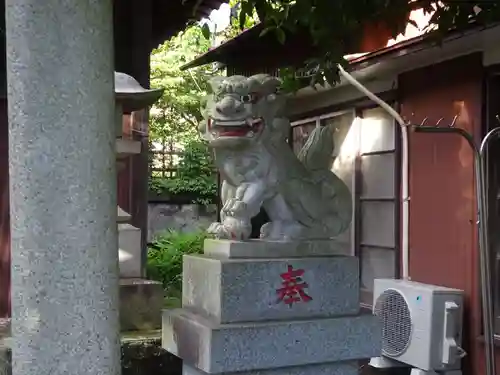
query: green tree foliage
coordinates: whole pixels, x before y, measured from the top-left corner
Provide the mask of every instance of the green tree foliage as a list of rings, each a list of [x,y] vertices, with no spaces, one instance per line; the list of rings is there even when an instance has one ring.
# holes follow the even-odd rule
[[[207,236],[205,231],[199,231],[187,233],[172,231],[167,231],[155,237],[148,248],[147,261],[147,273],[148,277],[154,280],[162,282],[165,292],[165,299],[166,307],[179,307],[182,293],[182,263],[183,255],[190,254],[202,254],[204,241]]]
[[[182,71],[180,67],[201,54],[208,51],[210,44],[199,27],[191,26],[174,38],[168,41],[154,50],[151,56],[151,86],[165,88],[163,96],[155,105],[151,111],[150,134],[151,143],[174,145],[174,149],[180,149],[176,176],[168,178],[152,175],[150,179],[150,190],[157,194],[178,195],[188,195],[193,197],[193,203],[208,204],[216,194],[217,190],[215,169],[212,163],[211,154],[206,145],[201,140],[197,132],[197,127],[202,118],[199,104],[207,93],[208,79],[216,72],[210,71],[211,67],[203,67]],[[150,163],[154,166],[154,154],[151,154]]]
[[[428,12],[435,11],[430,23],[437,25],[434,33],[438,38],[450,30],[467,27],[472,22],[483,25],[500,20],[500,2],[489,0],[478,1],[436,0],[249,0],[241,0],[238,19],[240,28],[245,28],[249,19],[254,19],[256,14],[265,27],[263,33],[274,32],[280,42],[285,42],[287,32],[293,33],[300,29],[307,30],[318,49],[317,55],[305,63],[307,68],[319,68],[311,83],[336,82],[338,78],[337,64],[345,64],[344,55],[350,52],[346,41],[354,41],[361,36],[362,27],[369,23],[377,23],[388,28],[394,37],[403,32],[409,21],[410,11],[421,8]]]
[[[152,178],[150,182],[150,189],[159,194],[166,193],[174,195],[188,194],[193,197],[193,203],[205,205],[211,204],[217,193],[217,180],[211,156],[206,143],[200,140],[190,140],[184,146],[177,169],[177,175],[173,178]]]
[[[168,138],[174,142],[184,143],[189,140],[196,139],[198,122],[202,119],[200,109],[200,102],[206,94],[208,86],[207,81],[212,72],[210,71],[211,67],[200,67],[181,72],[180,67],[199,55],[208,51],[210,46],[210,41],[205,38],[200,28],[191,26],[177,36],[161,45],[151,53],[151,86],[164,88],[164,93],[160,100],[156,103],[151,112],[150,137],[153,141]]]

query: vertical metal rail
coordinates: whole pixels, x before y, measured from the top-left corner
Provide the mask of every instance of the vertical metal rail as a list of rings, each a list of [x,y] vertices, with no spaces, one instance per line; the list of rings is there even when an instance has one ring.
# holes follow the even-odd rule
[[[422,125],[413,127],[415,132],[446,134],[457,134],[466,139],[473,151],[474,157],[477,210],[477,223],[479,242],[481,292],[482,314],[484,331],[485,349],[486,375],[496,375],[496,367],[494,347],[492,289],[490,263],[491,258],[490,254],[488,234],[487,199],[487,195],[485,177],[485,169],[484,154],[489,143],[492,138],[500,133],[500,127],[495,128],[488,133],[483,139],[479,147],[474,141],[473,136],[463,129],[453,127],[456,119],[453,122],[449,127],[427,126]]]

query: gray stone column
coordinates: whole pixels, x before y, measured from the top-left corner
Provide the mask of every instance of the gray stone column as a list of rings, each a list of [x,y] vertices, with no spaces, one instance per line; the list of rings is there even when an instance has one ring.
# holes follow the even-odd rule
[[[12,307],[13,375],[115,375],[120,373],[120,361],[118,311],[118,261],[117,256],[115,132],[113,76],[112,0],[6,0],[7,63],[8,80],[12,249]]]

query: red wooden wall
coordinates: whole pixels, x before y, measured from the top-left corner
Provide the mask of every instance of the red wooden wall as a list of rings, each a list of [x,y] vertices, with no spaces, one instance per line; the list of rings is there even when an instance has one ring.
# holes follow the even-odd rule
[[[118,205],[125,211],[130,213],[131,209],[131,194],[132,172],[132,158],[130,157],[120,162],[121,167],[118,170],[118,174],[117,195]],[[123,128],[124,138],[131,138],[131,115],[123,115]]]
[[[475,219],[475,197],[473,155],[467,142],[456,135],[414,133],[410,133],[410,239],[410,278],[415,281],[462,289],[466,292],[465,348],[469,354],[465,362],[467,374],[482,375],[477,366],[483,361],[478,356],[479,315],[477,272],[477,245]],[[463,128],[477,136],[481,136],[482,82],[482,58],[479,53],[403,74],[399,81],[402,115],[418,124],[426,117],[429,125],[443,117],[442,125],[449,124],[457,114],[456,126]]]

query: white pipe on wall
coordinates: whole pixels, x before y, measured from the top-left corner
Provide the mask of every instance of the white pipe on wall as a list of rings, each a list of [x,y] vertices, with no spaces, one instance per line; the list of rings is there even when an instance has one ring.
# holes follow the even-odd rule
[[[338,65],[341,76],[343,77],[351,84],[388,112],[398,123],[401,128],[402,150],[402,163],[401,167],[402,183],[402,244],[402,279],[409,279],[409,194],[409,169],[408,146],[408,125],[396,111],[391,106],[365,87],[350,74],[344,70],[342,66]]]

